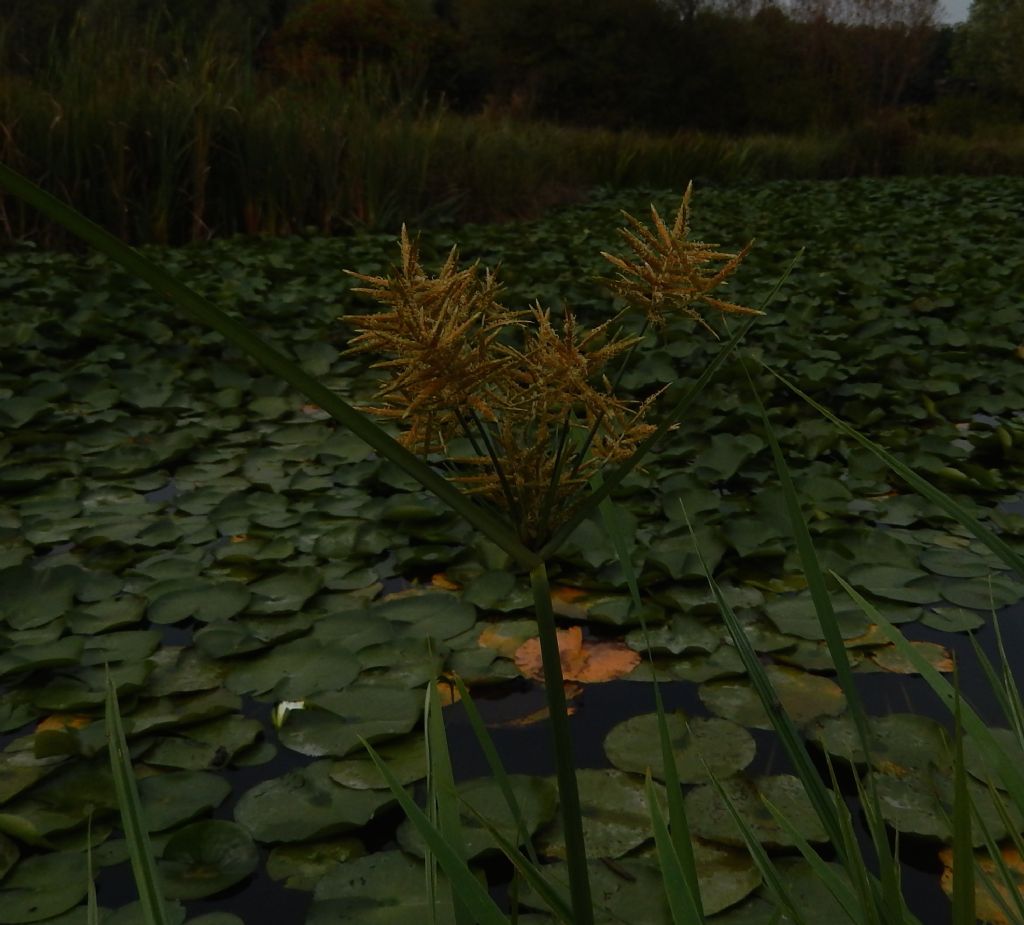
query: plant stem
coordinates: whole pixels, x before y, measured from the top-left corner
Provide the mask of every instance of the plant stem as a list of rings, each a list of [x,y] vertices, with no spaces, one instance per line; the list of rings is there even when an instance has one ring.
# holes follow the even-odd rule
[[[593,925],[593,911],[572,742],[567,713],[557,636],[545,562],[540,562],[530,573],[544,672],[546,696],[549,710],[560,805],[565,841],[571,903],[576,925]]]

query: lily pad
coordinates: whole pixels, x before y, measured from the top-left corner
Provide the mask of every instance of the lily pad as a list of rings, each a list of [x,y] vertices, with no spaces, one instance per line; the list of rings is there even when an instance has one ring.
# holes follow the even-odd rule
[[[498,843],[479,818],[484,818],[508,840],[514,844],[519,843],[516,823],[500,787],[493,778],[487,777],[461,783],[457,787],[463,837],[460,849],[467,860],[472,860],[487,852],[499,851]],[[521,812],[526,836],[530,837],[539,827],[552,819],[556,809],[556,791],[551,779],[522,775],[507,775]],[[418,832],[410,821],[406,820],[399,827],[397,837],[402,848],[415,856],[423,856],[423,844]]]
[[[7,925],[38,922],[54,917],[78,904],[86,896],[88,880],[85,853],[64,851],[32,856],[21,861],[10,875],[0,883],[0,924]]]
[[[394,800],[389,791],[357,790],[340,786],[330,779],[330,762],[320,761],[257,785],[244,793],[239,800],[234,812],[235,820],[247,828],[259,842],[285,842],[306,841],[352,830],[364,825],[379,811]]]
[[[241,825],[223,820],[209,820],[188,825],[174,833],[164,847],[158,867],[164,896],[171,899],[186,900],[200,899],[217,894],[245,879],[255,870],[259,862],[259,853],[249,833]]]
[[[267,860],[267,873],[273,880],[280,881],[289,889],[312,891],[320,880],[330,871],[347,862],[364,856],[365,850],[360,840],[350,837],[340,837],[332,840],[279,845],[272,849]]]
[[[279,645],[268,653],[246,662],[237,664],[229,673],[225,687],[239,694],[269,695],[278,700],[298,700],[319,692],[340,690],[355,680],[361,669],[359,659],[339,644],[325,644],[317,640],[303,638]]]
[[[710,773],[721,779],[739,772],[750,764],[756,752],[756,743],[746,730],[732,722],[716,718],[693,718],[688,721],[678,712],[666,716],[670,740],[680,779],[684,784],[707,780]],[[642,774],[649,768],[655,777],[664,779],[657,714],[646,714],[633,717],[613,727],[605,737],[604,748],[609,761],[620,770]]]
[[[150,621],[157,624],[175,624],[192,617],[204,623],[227,620],[243,611],[252,597],[252,590],[237,582],[224,582],[216,583],[203,581],[187,582],[183,580],[173,582],[177,587],[170,588],[162,593],[151,594],[147,616]]]
[[[846,709],[846,698],[839,686],[829,679],[793,668],[769,665],[764,669],[782,706],[797,725],[804,725],[822,716],[839,714]],[[765,729],[774,728],[759,697],[749,679],[721,679],[702,684],[699,691],[701,700],[712,713],[746,727]]]
[[[307,700],[304,709],[289,713],[279,733],[280,742],[291,750],[314,757],[330,756],[343,757],[360,747],[360,736],[371,743],[409,733],[419,720],[424,706],[421,693],[399,688],[368,685],[354,685],[341,692],[315,695]]]
[[[434,914],[446,925],[454,921],[451,903],[441,898],[435,909],[428,903],[423,865],[400,851],[389,850],[376,853],[335,866],[317,883],[314,893],[314,902],[306,919],[306,925],[334,925],[342,921],[358,922],[362,925],[406,925],[413,922],[430,922]],[[439,890],[442,897],[448,890]],[[439,877],[440,883],[445,884],[443,877]]]
[[[389,769],[402,785],[408,785],[426,777],[426,760],[425,741],[422,734],[413,733],[404,738],[383,743],[377,750]],[[330,778],[340,785],[355,789],[385,789],[389,786],[368,754],[356,754],[333,763],[330,772]]]
[[[192,819],[204,812],[219,806],[231,791],[230,785],[224,778],[212,773],[196,771],[174,771],[143,778],[139,783],[139,791],[144,815],[150,831],[159,832]]]
[[[726,797],[760,842],[767,847],[788,847],[794,844],[791,835],[778,824],[761,799],[768,799],[806,840],[812,842],[826,842],[828,836],[799,779],[791,775],[778,775],[752,779],[736,776],[720,782]],[[692,834],[713,841],[742,847],[745,843],[723,798],[712,784],[702,784],[685,795],[685,807]]]
[[[654,836],[644,781],[638,777],[613,769],[580,769],[576,773],[579,791],[584,836],[588,857],[620,858]],[[560,818],[552,828],[542,834],[539,846],[545,855],[565,859],[564,836]],[[663,814],[667,812],[667,803],[663,788],[656,784],[655,788]]]

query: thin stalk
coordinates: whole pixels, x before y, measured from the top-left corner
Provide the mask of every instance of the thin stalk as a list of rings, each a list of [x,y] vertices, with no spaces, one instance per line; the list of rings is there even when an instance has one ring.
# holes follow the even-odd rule
[[[541,507],[542,517],[542,534],[546,534],[548,525],[551,519],[550,512],[557,496],[558,487],[560,483],[562,467],[564,462],[564,454],[569,434],[571,412],[567,411],[559,429],[559,435],[556,450],[556,455],[552,472]]]
[[[472,414],[472,419],[476,426],[486,448],[486,454],[490,459],[495,472],[501,484],[503,493],[509,506],[509,511],[515,520],[521,522],[521,507],[508,481],[489,434],[474,410]]]
[[[294,387],[386,458],[415,479],[513,557],[524,568],[535,568],[540,558],[522,543],[508,524],[493,517],[396,441],[367,417],[356,410],[278,351],[252,333],[246,325],[230,317],[148,259],[79,213],[4,165],[0,163],[0,185],[27,202],[150,285],[190,318],[212,328],[237,347]]]
[[[545,691],[549,710],[560,805],[564,831],[571,903],[576,925],[594,925],[593,910],[579,796],[571,735],[568,720],[557,634],[546,567],[543,562],[531,569],[530,574],[545,680]]]

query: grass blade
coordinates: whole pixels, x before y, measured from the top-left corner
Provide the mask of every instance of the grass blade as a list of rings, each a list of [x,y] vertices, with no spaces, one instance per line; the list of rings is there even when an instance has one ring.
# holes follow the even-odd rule
[[[91,835],[93,814],[91,810],[87,819],[86,856],[87,864],[87,892],[86,925],[99,925],[99,910],[94,878],[93,855],[93,849]]]
[[[695,533],[684,506],[683,513],[708,583],[753,686],[773,726],[779,734],[780,741],[826,830],[829,840],[838,848],[842,843],[842,833],[831,794],[823,784],[802,737],[778,698],[757,655],[746,636],[743,629],[708,568]]]
[[[491,821],[487,819],[472,806],[467,806],[483,827],[487,830],[518,872],[549,907],[553,914],[566,925],[575,925],[576,921],[572,908],[562,895],[548,880],[543,874],[539,862],[529,859],[513,844],[505,836]]]
[[[655,844],[666,895],[674,925],[701,925],[705,921],[698,887],[695,895],[685,865],[676,848],[675,842],[667,827],[655,794],[650,769],[648,769],[645,782],[647,800],[655,837]]]
[[[954,769],[954,793],[952,827],[953,880],[952,885],[952,925],[974,925],[976,918],[975,907],[974,856],[971,821],[971,801],[968,789],[963,747],[963,729],[961,717],[959,690],[957,685],[957,694],[954,706],[954,732],[953,747]]]
[[[361,742],[407,816],[425,843],[434,853],[450,881],[453,890],[469,910],[477,925],[509,925],[509,920],[500,910],[485,888],[471,871],[456,849],[451,846],[436,826],[432,824],[421,808],[413,801],[383,760],[370,744],[360,737]]]
[[[669,831],[674,853],[680,864],[687,891],[697,916],[696,921],[703,921],[703,909],[695,858],[691,841],[682,790],[659,684],[657,679],[638,581],[632,561],[626,531],[622,524],[620,510],[608,497],[600,502],[600,510],[605,529],[611,539],[639,618],[651,671],[651,676],[662,757],[664,779],[669,811]],[[599,474],[591,480],[596,490],[601,487],[601,478]]]
[[[483,752],[492,774],[514,819],[520,843],[525,845],[531,863],[539,866],[540,862],[532,842],[528,836],[524,818],[510,781],[489,733],[468,689],[460,677],[456,675],[454,680],[473,733]]]
[[[105,714],[113,780],[134,876],[146,925],[167,925],[164,903],[151,845],[132,768],[119,708],[115,686],[108,669],[106,669],[106,693]]]
[[[557,642],[557,631],[551,601],[551,593],[545,565],[542,563],[530,571],[531,584],[543,665],[546,695],[549,711],[559,797],[559,807],[563,824],[572,908],[575,916],[575,925],[593,925],[593,910],[578,788],[561,669],[561,658]]]
[[[533,567],[538,560],[536,555],[524,546],[510,526],[483,509],[396,441],[366,416],[360,413],[282,354],[257,336],[243,323],[229,316],[148,259],[76,211],[4,165],[0,163],[0,185],[27,202],[150,285],[191,319],[210,327],[273,373],[291,385],[350,430],[375,450],[415,479],[525,567]]]
[[[428,803],[431,819],[437,826],[442,836],[464,863],[465,859],[462,847],[465,843],[459,812],[457,794],[444,726],[439,695],[435,684],[428,684],[425,709],[425,731],[428,771]],[[431,848],[425,843],[428,883],[428,897],[436,900],[436,859]],[[452,890],[452,900],[456,925],[473,925],[468,909],[456,891]],[[436,924],[437,906],[436,901],[431,901],[431,911]]]

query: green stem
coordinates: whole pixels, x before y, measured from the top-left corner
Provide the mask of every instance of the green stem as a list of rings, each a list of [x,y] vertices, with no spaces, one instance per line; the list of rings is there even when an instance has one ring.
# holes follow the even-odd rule
[[[593,925],[593,910],[572,741],[569,726],[556,628],[546,567],[543,562],[531,569],[530,576],[538,627],[555,760],[561,814],[565,840],[571,903],[576,925]]]

